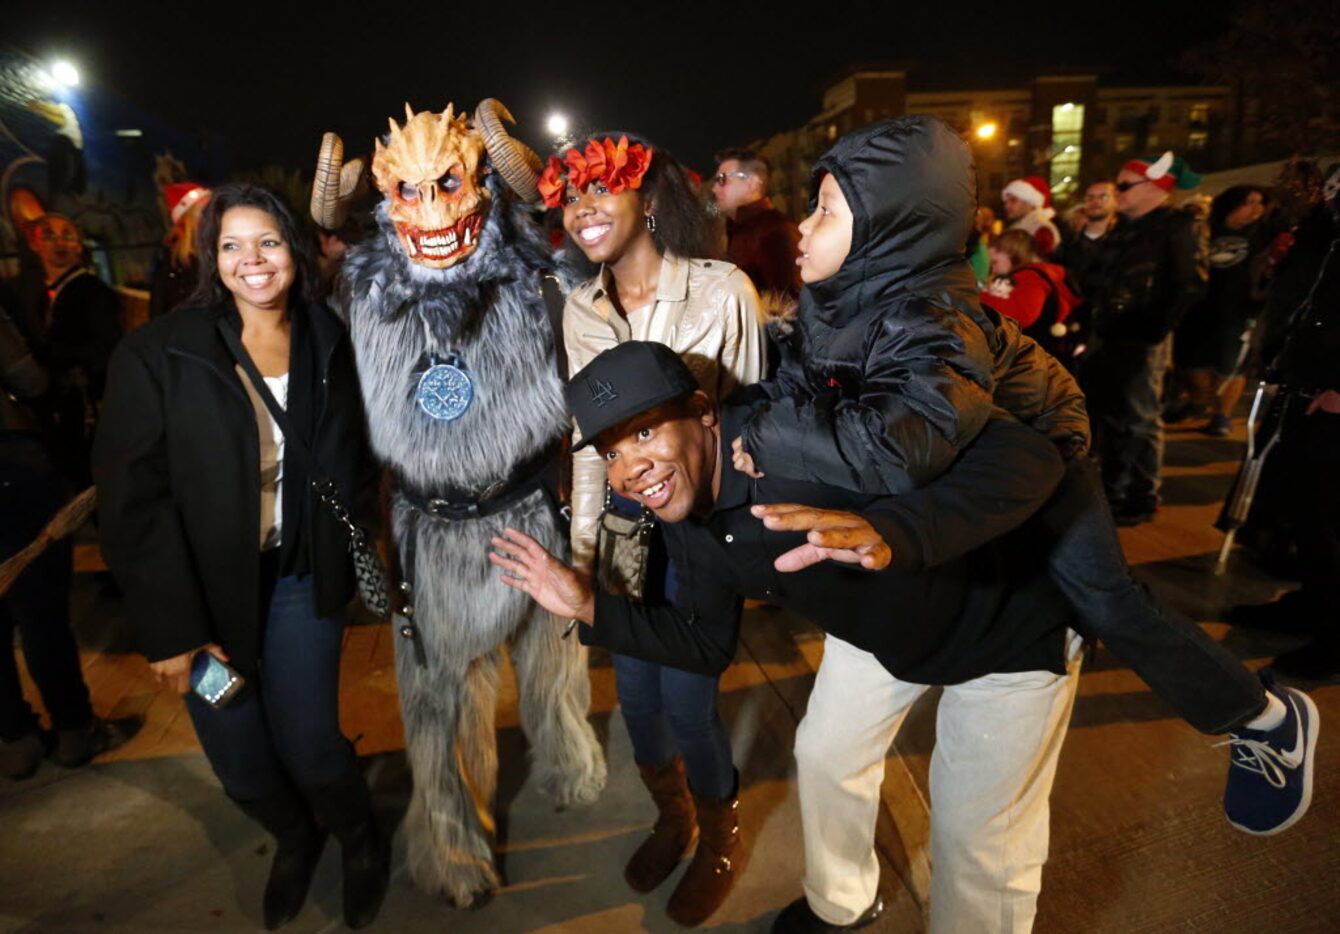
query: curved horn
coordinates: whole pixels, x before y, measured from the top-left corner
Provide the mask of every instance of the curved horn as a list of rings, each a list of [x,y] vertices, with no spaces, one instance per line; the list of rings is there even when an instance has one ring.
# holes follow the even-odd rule
[[[347,217],[349,205],[363,176],[363,163],[361,159],[354,159],[345,165],[343,161],[343,142],[336,133],[324,133],[313,180],[310,208],[311,216],[320,227],[331,230],[341,227]]]
[[[483,101],[477,106],[474,116],[474,122],[480,132],[493,167],[516,194],[528,203],[536,203],[539,199],[537,184],[543,163],[529,147],[509,134],[504,126],[504,121],[515,124],[515,119],[501,102],[491,98]]]

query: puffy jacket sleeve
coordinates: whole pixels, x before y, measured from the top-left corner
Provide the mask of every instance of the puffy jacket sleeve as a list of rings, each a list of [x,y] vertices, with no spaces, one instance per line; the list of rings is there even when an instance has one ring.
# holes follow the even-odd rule
[[[950,469],[925,487],[902,496],[884,497],[862,512],[889,545],[892,555],[891,570],[914,571],[936,566],[959,557],[1018,528],[1046,503],[1062,479],[1064,469],[1057,449],[1034,430],[1006,416],[993,417]]]
[[[97,487],[100,538],[103,554],[125,596],[143,653],[151,662],[173,657],[216,640],[205,600],[171,488],[166,445],[163,388],[134,341],[123,341],[112,355],[102,414],[94,441],[92,467]]]
[[[1057,359],[1020,330],[1013,320],[1002,320],[1000,330],[1003,340],[996,361],[994,398],[997,405],[1022,422],[1047,436],[1059,449],[1067,460],[1088,451],[1090,443],[1090,423],[1084,396],[1074,378]]]
[[[573,563],[577,566],[591,566],[594,554],[597,523],[603,506],[606,480],[606,469],[604,463],[594,448],[589,446],[573,452],[571,501],[572,513],[570,536]],[[575,374],[595,358],[589,347],[584,346],[575,323],[574,310],[570,302],[565,311],[563,324],[569,374]],[[580,428],[573,422],[573,446],[581,440]]]
[[[992,409],[993,356],[985,332],[965,315],[913,300],[876,322],[865,340],[857,398],[841,398],[835,393],[816,396],[785,397],[757,403],[742,432],[744,446],[761,472],[791,479],[827,484],[867,494],[904,493],[941,474],[984,425]]]

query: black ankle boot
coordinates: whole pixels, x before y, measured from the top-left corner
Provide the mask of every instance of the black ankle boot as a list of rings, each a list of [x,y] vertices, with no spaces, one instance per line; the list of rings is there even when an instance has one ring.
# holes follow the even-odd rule
[[[361,768],[354,759],[343,775],[329,786],[305,792],[321,822],[342,844],[343,910],[346,925],[354,929],[366,926],[375,919],[386,893],[390,866],[390,839],[379,826],[372,808],[370,793]]]
[[[263,917],[267,930],[276,930],[295,918],[301,912],[325,843],[326,834],[318,828],[312,818],[306,802],[293,792],[285,791],[262,799],[245,801],[234,799],[241,809],[267,829],[276,839],[276,851],[263,897]]]

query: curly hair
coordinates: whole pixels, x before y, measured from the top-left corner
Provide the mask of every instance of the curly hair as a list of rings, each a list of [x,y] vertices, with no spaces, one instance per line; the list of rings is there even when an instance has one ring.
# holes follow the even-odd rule
[[[671,153],[638,134],[625,131],[590,133],[579,138],[578,147],[584,147],[587,139],[602,140],[608,137],[615,140],[627,135],[630,145],[641,144],[653,150],[652,160],[640,188],[634,191],[644,206],[649,204],[656,219],[656,229],[652,235],[658,252],[663,254],[667,251],[684,258],[713,259],[718,257],[719,251],[715,226],[692,182],[688,171]],[[569,147],[565,147],[554,155],[561,156]]]
[[[223,284],[218,273],[218,242],[223,218],[227,211],[236,207],[252,207],[268,213],[278,225],[279,231],[293,258],[295,277],[290,293],[300,298],[303,303],[311,303],[317,298],[319,287],[315,247],[311,238],[282,197],[269,189],[245,183],[230,183],[214,188],[200,219],[196,235],[196,253],[199,259],[200,274],[195,289],[185,303],[203,307],[214,307],[232,300],[232,295]]]

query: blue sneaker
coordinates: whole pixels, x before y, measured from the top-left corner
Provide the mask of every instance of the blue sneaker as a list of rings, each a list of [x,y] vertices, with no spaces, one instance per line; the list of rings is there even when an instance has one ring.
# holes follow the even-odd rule
[[[1266,676],[1265,689],[1282,701],[1286,709],[1285,721],[1272,730],[1242,729],[1222,744],[1232,748],[1224,805],[1229,822],[1236,828],[1253,835],[1272,835],[1283,831],[1297,822],[1307,811],[1312,798],[1313,763],[1320,723],[1318,710],[1309,695],[1292,688],[1279,686]]]

